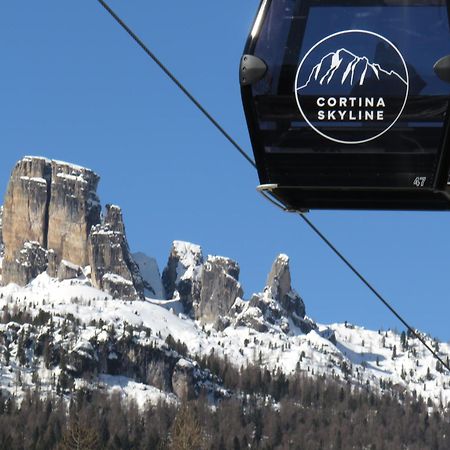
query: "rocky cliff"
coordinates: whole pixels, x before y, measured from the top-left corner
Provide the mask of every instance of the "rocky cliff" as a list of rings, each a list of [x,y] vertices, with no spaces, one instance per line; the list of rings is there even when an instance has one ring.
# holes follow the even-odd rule
[[[33,279],[38,275],[46,270],[48,261],[47,256],[47,251],[38,242],[32,241],[33,242],[27,241],[20,250],[15,255],[14,259],[10,261],[5,260],[3,265],[2,278],[8,280],[14,280],[15,283],[21,286],[25,286],[29,281]]]
[[[239,280],[240,269],[238,264],[230,258],[210,255],[204,260],[200,246],[186,242],[175,241],[172,246],[167,265],[163,273],[163,281],[169,299],[180,300],[187,314],[204,324],[213,324],[217,330],[222,330],[229,326],[248,326],[258,331],[265,332],[272,328],[288,333],[296,329],[306,333],[316,328],[315,323],[306,317],[304,302],[291,285],[291,276],[288,255],[280,254],[272,264],[263,292],[254,294],[249,301],[243,300],[243,290]]]
[[[237,297],[242,297],[243,291],[238,279],[240,270],[238,264],[229,258],[209,255],[205,262],[201,246],[192,243],[174,240],[166,267],[163,272],[162,278],[167,299],[177,299],[182,303],[185,313],[204,323],[215,323],[228,313]]]
[[[112,297],[126,300],[143,299],[147,296],[160,299],[164,297],[180,302],[185,313],[204,324],[213,324],[217,329],[244,324],[262,331],[275,326],[287,333],[295,326],[306,332],[315,327],[305,316],[305,307],[299,295],[292,289],[288,258],[285,254],[277,257],[269,274],[264,292],[253,295],[249,301],[243,301],[243,290],[239,280],[240,266],[230,258],[210,255],[205,260],[200,245],[174,240],[161,280],[156,262],[142,254],[138,254],[139,266],[135,261],[129,249],[121,208],[114,205],[106,205],[105,216],[101,218],[101,207],[96,191],[100,177],[91,170],[71,164],[39,157],[24,157],[14,168],[9,182],[1,215],[1,236],[4,243],[4,255],[2,266],[2,284],[14,283],[24,286],[45,270],[50,277],[62,280],[88,276],[93,286],[108,292]],[[2,257],[3,245],[0,243],[0,258]]]
[[[93,227],[89,236],[88,250],[89,256],[89,263],[91,267],[91,278],[94,285],[109,292],[114,298],[133,299],[137,298],[144,299],[144,282],[140,273],[139,268],[133,259],[126,239],[125,230],[121,209],[117,206],[113,205],[106,205],[106,215],[102,223]]]
[[[48,217],[47,246],[54,250],[58,261],[67,260],[84,267],[88,264],[88,237],[92,226],[100,222],[101,207],[96,192],[99,180],[99,176],[89,169],[58,161],[51,161],[51,178],[50,199],[48,205]]]
[[[3,238],[2,234],[3,220],[3,206],[0,206],[0,247],[3,251]]]
[[[261,332],[265,332],[272,328],[280,330],[287,334],[297,328],[306,333],[317,327],[315,323],[306,317],[305,306],[303,301],[291,285],[291,279],[288,256],[284,254],[280,254],[275,260],[267,279],[266,285],[262,293],[254,294],[249,302],[245,302],[238,298],[229,312],[230,320],[236,326],[247,326]]]
[[[26,157],[17,163],[12,172],[5,195],[2,216],[2,241],[4,245],[4,256],[2,264],[2,284],[14,283],[24,286],[40,273],[46,270],[50,276],[60,279],[75,278],[82,274],[82,268],[90,264],[93,285],[103,289],[115,296],[122,296],[128,299],[143,298],[143,280],[129,250],[120,207],[107,207],[106,216],[102,223],[100,219],[101,207],[96,191],[100,177],[89,169],[64,162],[38,157]]]
[[[12,172],[5,196],[3,208],[3,217],[2,236],[5,247],[5,253],[3,265],[3,282],[6,284],[10,282],[18,282],[20,277],[15,277],[14,268],[17,259],[26,242],[36,242],[43,248],[47,248],[48,212],[50,194],[51,172],[50,161],[44,158],[26,157],[17,163]]]
[[[213,323],[220,319],[228,314],[231,307],[237,298],[242,298],[243,294],[243,290],[238,280],[240,270],[238,264],[229,258],[217,256],[208,256],[202,270],[200,296],[199,302],[195,306],[195,318],[200,320],[205,323]]]
[[[29,282],[35,275],[35,271],[28,267],[37,257],[41,263],[37,270],[46,269],[44,250],[53,249],[57,266],[61,260],[69,260],[76,264],[87,265],[87,239],[91,226],[100,221],[100,207],[96,193],[99,177],[91,170],[70,164],[39,157],[25,157],[17,163],[12,172],[5,196],[3,210],[3,240],[5,248],[2,278],[4,285],[12,282],[23,285]]]
[[[201,247],[187,242],[174,241],[163,276],[163,282],[169,299],[180,300],[184,308],[184,312],[204,324],[213,324],[217,330],[222,330],[231,325],[238,326],[248,326],[262,332],[274,327],[288,334],[296,328],[306,333],[315,328],[314,322],[307,318],[303,301],[291,285],[291,276],[288,255],[280,254],[272,264],[263,292],[254,294],[249,301],[243,300],[243,290],[239,280],[240,269],[238,264],[230,258],[210,255],[204,261]]]
[[[305,306],[303,301],[291,286],[291,277],[289,263],[289,257],[284,254],[280,254],[275,260],[267,279],[265,291],[269,297],[277,301],[294,321],[298,318],[301,319],[305,317]]]
[[[198,303],[200,296],[201,275],[203,263],[203,254],[200,246],[192,243],[181,241],[174,241],[168,259],[167,265],[162,274],[162,281],[167,299],[175,298],[179,299],[183,306],[186,313],[191,313],[193,308],[194,303]]]

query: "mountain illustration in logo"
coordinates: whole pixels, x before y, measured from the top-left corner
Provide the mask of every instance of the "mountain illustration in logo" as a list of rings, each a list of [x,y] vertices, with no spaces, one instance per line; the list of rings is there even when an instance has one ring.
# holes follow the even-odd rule
[[[297,91],[310,87],[318,88],[327,86],[332,87],[345,87],[349,88],[354,87],[381,82],[387,82],[396,85],[400,82],[406,87],[407,81],[393,70],[388,71],[384,69],[377,63],[371,63],[367,57],[360,57],[345,49],[341,48],[335,52],[328,53],[321,60],[312,70],[307,81],[301,86],[297,87]]]

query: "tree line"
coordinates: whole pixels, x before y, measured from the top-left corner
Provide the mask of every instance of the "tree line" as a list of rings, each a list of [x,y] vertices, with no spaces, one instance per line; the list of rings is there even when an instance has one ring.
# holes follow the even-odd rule
[[[3,393],[0,397],[0,449],[67,450],[78,449],[89,450],[118,449],[193,450],[294,449],[303,450],[348,449],[395,450],[406,448],[411,450],[450,449],[450,426],[447,412],[431,411],[420,398],[405,397],[401,401],[389,394],[379,396],[365,389],[356,389],[347,384],[322,377],[316,379],[300,374],[279,379],[277,373],[269,378],[255,375],[255,368],[243,369],[238,372],[236,383],[243,387],[248,386],[252,378],[254,387],[247,392],[243,389],[214,403],[205,394],[194,400],[182,399],[179,403],[162,401],[139,408],[133,400],[121,398],[118,394],[108,394],[101,390],[78,390],[71,396],[42,396],[39,390],[30,391],[19,401]],[[277,396],[269,395],[272,389]]]

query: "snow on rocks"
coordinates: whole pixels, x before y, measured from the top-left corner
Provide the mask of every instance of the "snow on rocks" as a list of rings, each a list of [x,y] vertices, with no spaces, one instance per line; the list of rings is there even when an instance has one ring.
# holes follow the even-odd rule
[[[91,277],[94,285],[99,288],[105,290],[116,298],[123,298],[131,300],[144,299],[144,283],[138,267],[131,254],[126,237],[124,224],[121,209],[113,205],[106,205],[106,215],[102,224],[99,224],[93,227],[90,233],[88,242],[89,258],[89,264],[91,267]]]
[[[62,260],[59,266],[57,276],[58,280],[61,281],[68,279],[76,278],[80,276],[82,273],[82,268],[79,266],[68,261],[64,260]]]
[[[317,329],[304,333],[290,322],[290,331],[287,335],[277,323],[266,330],[259,330],[243,322],[232,323],[219,332],[211,325],[203,325],[183,315],[174,314],[157,302],[149,301],[133,302],[116,299],[78,279],[59,282],[43,273],[24,288],[12,284],[0,288],[0,308],[27,310],[34,318],[44,314],[52,314],[54,331],[58,335],[65,320],[70,317],[70,323],[79,320],[81,333],[71,351],[70,367],[77,373],[95,362],[95,354],[87,344],[93,339],[100,345],[106,346],[105,358],[115,365],[120,356],[119,349],[108,347],[112,327],[125,336],[129,336],[128,327],[143,331],[134,333],[134,339],[143,345],[155,345],[162,349],[169,335],[186,346],[189,355],[209,355],[213,352],[218,357],[224,358],[237,367],[254,363],[271,371],[280,369],[287,374],[300,372],[310,376],[325,376],[347,381],[355,386],[368,386],[375,391],[394,390],[419,395],[437,405],[450,402],[450,379],[416,339],[390,331],[373,331],[346,324],[317,325]],[[180,394],[189,384],[189,375],[184,373],[192,364],[188,357],[176,358],[174,369],[176,389]],[[23,325],[11,322],[0,326],[0,332],[7,336],[17,336]],[[437,343],[427,336],[427,342],[436,348],[444,359],[450,351],[450,345],[443,343]],[[0,371],[0,381],[2,385],[12,382],[2,358],[3,365]],[[248,303],[238,298],[231,309],[238,313],[246,310]],[[249,306],[247,312],[261,318],[258,308]],[[90,324],[101,321],[104,325],[101,331]],[[155,365],[154,377],[158,373]]]
[[[179,402],[176,395],[165,392],[155,387],[143,383],[139,383],[125,376],[111,375],[102,374],[99,378],[99,387],[114,393],[119,393],[122,398],[135,400],[139,408],[144,409],[149,404],[153,404],[155,405],[161,401],[175,404]]]
[[[141,252],[139,252],[132,255],[135,261],[139,267],[140,272],[144,281],[144,292],[145,296],[154,299],[164,299],[165,295],[160,273],[159,268],[157,262],[154,258],[149,257]]]
[[[270,330],[280,331],[289,334],[295,334],[299,332],[307,333],[316,327],[315,323],[305,316],[305,306],[302,299],[294,290],[291,285],[291,278],[289,266],[289,258],[284,254],[280,254],[275,260],[273,264],[266,283],[266,287],[262,293],[253,294],[249,302],[243,302],[239,298],[230,310],[230,318],[238,326],[247,326],[253,328],[258,331],[263,332]]]
[[[202,248],[198,245],[182,241],[174,241],[172,246],[167,265],[162,274],[162,281],[166,295],[168,299],[179,299],[183,305],[186,313],[190,312],[193,304],[199,301],[200,285],[200,280],[203,262]]]

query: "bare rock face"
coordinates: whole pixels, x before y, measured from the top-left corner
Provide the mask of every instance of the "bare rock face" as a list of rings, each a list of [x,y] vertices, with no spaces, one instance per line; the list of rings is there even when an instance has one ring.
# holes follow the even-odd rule
[[[44,158],[26,157],[17,163],[12,172],[7,189],[3,206],[2,231],[2,237],[5,248],[5,254],[3,264],[2,283],[7,284],[12,281],[21,285],[26,278],[22,270],[16,273],[14,269],[19,269],[20,263],[23,259],[20,253],[26,242],[37,242],[40,247],[47,248],[48,210],[51,170],[50,161]]]
[[[82,267],[91,264],[92,283],[101,289],[105,289],[115,297],[129,299],[144,298],[144,284],[137,265],[131,256],[125,234],[125,229],[120,208],[115,206],[108,206],[104,223],[100,223],[101,207],[96,193],[99,177],[89,169],[63,162],[37,157],[26,157],[16,164],[9,182],[2,213],[2,239],[4,243],[5,253],[2,263],[2,284],[15,283],[25,285],[40,273],[46,270],[49,276],[62,280],[78,277],[82,272]]]
[[[173,393],[180,399],[191,399],[195,397],[195,388],[194,365],[190,362],[182,358],[181,358],[175,366],[173,371],[171,380]]]
[[[167,265],[163,272],[162,281],[165,292],[168,299],[179,298],[184,307],[186,313],[192,312],[192,305],[198,303],[200,299],[200,289],[203,258],[201,247],[192,243],[181,241],[174,241],[172,246]]]
[[[95,350],[90,342],[86,341],[82,342],[79,342],[75,347],[68,355],[67,367],[68,367],[67,371],[74,376],[79,377],[85,372],[92,372],[95,370],[96,366],[97,355]]]
[[[96,192],[99,176],[90,170],[79,166],[57,161],[51,161],[51,193],[49,207],[48,236],[48,247],[54,250],[58,261],[67,260],[77,265],[86,266],[88,262],[88,236],[92,226],[99,223],[101,208]]]
[[[70,262],[65,260],[62,260],[59,265],[57,276],[58,280],[61,281],[69,279],[73,279],[79,277],[82,273],[82,269],[81,267]]]
[[[238,264],[229,258],[217,256],[209,256],[203,266],[201,274],[201,282],[200,299],[199,303],[194,305],[195,318],[200,320],[204,323],[215,323],[219,317],[226,316],[229,312],[231,307],[237,298],[243,297],[243,290],[238,280],[240,270]]]
[[[305,306],[301,298],[291,287],[291,278],[289,264],[289,257],[284,254],[280,254],[275,260],[267,279],[266,286],[266,290],[270,297],[277,301],[287,313],[291,315],[293,314],[302,319],[305,315]]]
[[[3,225],[3,206],[0,206],[0,251],[2,254],[3,250],[3,246],[4,248],[3,241],[2,231]]]
[[[101,207],[96,193],[99,177],[93,171],[73,164],[36,157],[26,157],[15,165],[9,183],[2,213],[2,239],[5,245],[5,254],[2,263],[2,284],[14,282],[23,286],[45,269],[49,275],[60,280],[74,278],[81,274],[81,266],[91,265],[92,280],[94,285],[109,292],[115,297],[130,299],[143,298],[144,286],[138,267],[131,257],[125,235],[125,229],[120,208],[108,206],[104,223],[100,224]]]
[[[218,328],[223,329],[229,322],[226,316],[237,297],[241,297],[244,293],[238,280],[240,270],[238,264],[229,258],[210,255],[204,263],[201,247],[192,243],[180,241],[174,241],[172,246],[167,265],[163,272],[162,279],[166,294],[168,299],[179,299],[183,306],[186,313],[203,322],[216,324]]]
[[[234,314],[236,326],[248,326],[262,332],[275,328],[286,333],[293,331],[291,326],[298,327],[303,333],[307,333],[313,329],[317,328],[316,324],[305,315],[305,306],[303,301],[292,287],[288,255],[281,254],[275,259],[268,277],[266,286],[264,292],[253,295],[249,302],[244,302],[238,298],[230,311]]]
[[[57,257],[54,251],[54,250],[51,249],[47,251],[47,255],[48,263],[46,271],[49,276],[53,278],[57,278],[58,276],[58,270]]]
[[[168,392],[172,391],[171,380],[171,375],[173,370],[174,362],[168,359],[162,358],[161,359],[153,358],[148,362],[146,369],[146,373],[145,382],[160,389]]]
[[[23,248],[18,252],[13,260],[3,265],[3,270],[2,275],[3,279],[9,280],[13,279],[16,284],[24,286],[41,273],[45,271],[47,266],[47,251],[37,242],[25,242]]]
[[[27,278],[19,267],[22,260],[21,252],[26,242],[36,242],[45,250],[52,249],[50,273],[55,277],[60,261],[68,260],[75,264],[84,265],[88,264],[87,245],[88,234],[92,225],[100,221],[100,207],[95,193],[99,178],[93,171],[78,166],[58,161],[53,161],[40,157],[26,157],[17,163],[12,172],[5,197],[3,211],[2,237],[5,249],[3,265],[2,283],[8,285],[11,281],[22,285]]]
[[[89,238],[88,252],[89,254],[89,263],[91,267],[91,278],[94,285],[99,288],[107,291],[115,298],[120,298],[132,300],[139,299],[144,299],[144,283],[139,271],[139,268],[132,258],[126,238],[121,209],[117,206],[111,205],[106,205],[106,216],[102,224],[94,226],[91,231]]]

